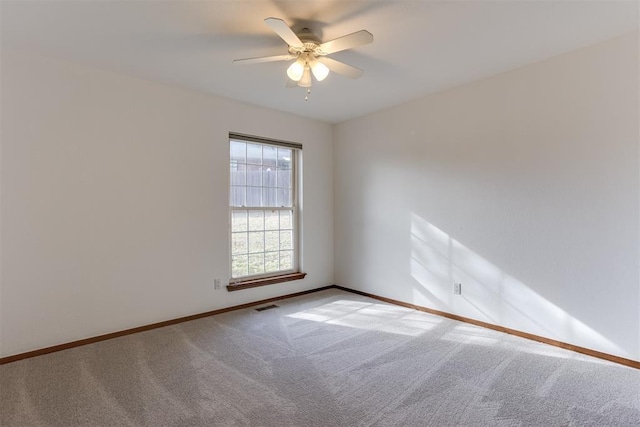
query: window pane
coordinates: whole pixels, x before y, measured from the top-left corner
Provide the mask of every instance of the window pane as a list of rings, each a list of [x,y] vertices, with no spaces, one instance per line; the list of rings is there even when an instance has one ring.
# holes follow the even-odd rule
[[[248,232],[249,238],[248,237],[249,246],[249,253],[264,252],[264,232],[260,231],[261,232]]]
[[[296,198],[293,192],[294,178],[295,150],[287,148],[239,140],[230,140],[230,182],[231,228],[229,236],[231,249],[231,278],[244,278],[256,275],[292,270],[297,261],[294,257],[296,250],[293,203]],[[282,206],[287,210],[281,212]]]
[[[239,277],[248,275],[248,255],[240,255],[238,256],[232,256],[232,277]]]
[[[247,185],[252,186],[262,186],[262,167],[254,165],[247,165]]]
[[[278,169],[277,184],[278,187],[289,188],[291,188],[292,180],[292,174],[291,170],[287,169]]]
[[[260,231],[264,230],[264,211],[249,211],[249,231]]]
[[[292,151],[291,149],[282,148],[278,148],[278,157],[277,162],[278,168],[282,168],[291,169],[291,165]]]
[[[263,187],[262,189],[263,199],[262,197],[263,206],[268,207],[276,207],[278,206],[277,201],[277,189],[275,188],[267,188]]]
[[[290,189],[278,188],[277,192],[278,194],[277,200],[278,206],[285,206],[287,207],[292,206],[291,196],[291,192]]]
[[[248,237],[247,233],[232,233],[232,255],[246,254],[248,251]]]
[[[292,263],[292,251],[281,251],[280,254],[280,270],[286,270],[291,269],[293,268]]]
[[[265,272],[267,273],[271,272],[275,272],[279,270],[279,252],[266,252],[265,255]]]
[[[247,163],[258,165],[262,165],[262,145],[256,144],[247,143]]]
[[[263,176],[262,185],[266,187],[276,187],[276,169],[273,167],[263,167]]]
[[[263,165],[268,166],[276,166],[277,149],[276,147],[268,146],[263,146]]]
[[[280,249],[279,244],[279,231],[268,231],[264,233],[265,237],[265,251],[277,251]]]
[[[237,141],[230,141],[230,158],[232,162],[241,163],[246,163],[246,143]]]
[[[247,195],[246,206],[254,207],[258,207],[262,206],[261,200],[261,196],[262,188],[260,187],[246,187]]]
[[[235,164],[231,163],[231,185],[246,185],[246,164]]]
[[[249,265],[248,270],[250,275],[256,274],[260,274],[264,273],[264,253],[257,254],[250,254],[248,260]]]
[[[245,187],[237,186],[231,186],[231,193],[230,191],[231,201],[230,199],[231,206],[245,206],[246,202]]]
[[[293,249],[292,242],[293,241],[292,234],[292,230],[287,230],[285,231],[281,231],[280,234],[280,249]]]
[[[236,232],[247,231],[247,211],[232,211],[232,232]]]
[[[267,211],[264,213],[265,217],[265,230],[277,230],[279,227],[279,212],[277,211]]]
[[[292,229],[292,212],[290,211],[280,211],[280,229]]]

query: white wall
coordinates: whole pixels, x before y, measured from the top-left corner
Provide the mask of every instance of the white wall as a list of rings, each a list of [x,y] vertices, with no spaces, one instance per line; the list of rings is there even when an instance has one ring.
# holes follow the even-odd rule
[[[146,324],[331,284],[333,267],[332,127],[326,124],[152,82],[134,79],[65,62],[3,51],[1,72],[2,108],[1,218],[0,357]],[[304,185],[303,268],[309,275],[300,281],[228,293],[225,289],[213,291],[214,278],[228,279],[228,131],[233,131],[301,142],[304,146],[303,174]]]
[[[592,46],[339,125],[334,129],[335,213],[335,283],[376,294],[544,336],[640,361],[639,198],[639,98],[638,33]],[[452,295],[452,283],[461,281],[463,292],[461,296]]]

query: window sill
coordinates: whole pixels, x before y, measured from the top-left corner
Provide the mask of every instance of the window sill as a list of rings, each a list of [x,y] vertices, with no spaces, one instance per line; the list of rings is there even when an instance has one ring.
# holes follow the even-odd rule
[[[282,275],[263,278],[255,279],[250,279],[242,281],[231,283],[226,287],[228,292],[234,291],[256,287],[264,286],[279,283],[303,279],[307,274],[307,273],[296,272]]]

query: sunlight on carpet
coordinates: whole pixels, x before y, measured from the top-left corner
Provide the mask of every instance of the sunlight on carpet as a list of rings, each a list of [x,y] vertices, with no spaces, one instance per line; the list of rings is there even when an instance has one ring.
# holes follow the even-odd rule
[[[345,300],[339,300],[322,306],[288,315],[288,317],[360,329],[384,332],[410,336],[418,336],[436,326],[441,320],[432,316],[426,315],[407,308],[375,303],[368,303]]]

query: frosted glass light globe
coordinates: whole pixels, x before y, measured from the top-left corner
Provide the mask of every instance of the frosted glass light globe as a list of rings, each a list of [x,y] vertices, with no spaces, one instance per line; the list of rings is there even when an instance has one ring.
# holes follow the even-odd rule
[[[290,79],[297,82],[302,78],[305,69],[304,64],[298,61],[296,61],[290,65],[287,70],[287,74]]]
[[[311,69],[315,78],[319,81],[323,81],[328,75],[329,71],[328,67],[324,64],[316,60],[311,65]]]
[[[304,71],[302,76],[299,82],[298,81],[298,86],[308,88],[312,86],[311,71],[308,65],[304,67]]]

